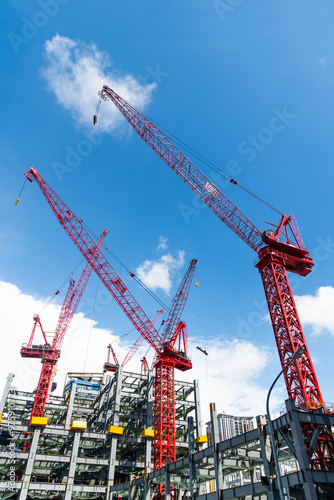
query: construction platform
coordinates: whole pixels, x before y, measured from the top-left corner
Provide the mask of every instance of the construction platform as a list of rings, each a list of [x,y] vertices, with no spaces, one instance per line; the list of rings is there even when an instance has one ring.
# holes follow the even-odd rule
[[[268,424],[265,416],[257,416],[255,428],[251,428],[250,419],[242,417],[246,426],[240,426],[241,417],[228,416],[231,437],[223,440],[215,404],[210,405],[210,423],[207,427],[208,437],[202,435],[202,428],[198,382],[175,381],[177,461],[157,470],[153,471],[153,374],[144,375],[127,372],[121,366],[116,373],[68,373],[62,397],[50,394],[45,411],[46,419],[29,426],[32,406],[35,394],[10,389],[12,376],[9,376],[1,402],[2,414],[0,446],[0,499],[46,499],[65,500],[76,499],[115,500],[121,498],[132,500],[153,498],[156,485],[163,483],[165,499],[182,499],[191,498],[201,500],[237,499],[244,500],[276,500],[277,484],[271,452]],[[315,436],[318,429],[331,432],[334,425],[334,414],[323,413],[321,409],[311,412],[297,410],[292,401],[286,400],[286,412],[273,421],[283,483],[287,500],[334,500],[334,471],[311,470],[302,432],[304,424],[311,425]]]

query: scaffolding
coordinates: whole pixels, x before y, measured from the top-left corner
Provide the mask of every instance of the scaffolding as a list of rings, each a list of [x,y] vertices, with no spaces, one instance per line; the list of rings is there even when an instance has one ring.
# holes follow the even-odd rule
[[[166,500],[171,500],[171,491],[176,493],[177,499],[216,500],[232,499],[249,500],[276,500],[277,482],[266,416],[256,417],[256,428],[240,433],[237,429],[232,437],[221,441],[219,433],[219,420],[214,403],[210,404],[210,443],[202,433],[201,413],[198,382],[175,381],[177,460],[173,463],[167,462],[161,469],[153,470],[154,411],[153,406],[154,394],[153,373],[143,375],[124,371],[121,366],[115,373],[68,373],[62,396],[50,395],[44,412],[49,422],[44,426],[28,426],[35,393],[9,389],[13,374],[9,375],[1,401],[2,419],[0,427],[3,432],[0,448],[0,499],[40,499],[151,500],[157,485],[163,482]],[[310,470],[310,444],[304,442],[303,429],[307,424],[315,437],[321,432],[331,432],[334,425],[334,414],[326,413],[320,408],[313,411],[302,411],[296,408],[292,400],[286,400],[286,412],[273,422],[282,480],[287,499],[304,500],[334,500],[334,471]],[[7,443],[3,442],[5,435],[11,435]],[[239,417],[228,416],[237,421]]]

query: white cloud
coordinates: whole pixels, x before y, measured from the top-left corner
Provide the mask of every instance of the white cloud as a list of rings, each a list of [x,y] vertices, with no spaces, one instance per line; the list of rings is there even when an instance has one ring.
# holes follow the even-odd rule
[[[142,282],[147,286],[153,290],[157,290],[159,288],[167,294],[169,294],[172,284],[172,279],[177,271],[184,265],[184,251],[179,251],[176,258],[169,253],[163,256],[158,260],[146,260],[137,268],[136,273]]]
[[[36,298],[20,291],[15,285],[0,281],[0,301],[1,305],[2,341],[0,371],[0,394],[7,378],[8,373],[14,373],[15,377],[12,385],[24,391],[33,391],[37,386],[41,369],[41,362],[37,359],[21,358],[20,353],[21,343],[27,343],[33,326],[33,315],[40,312],[49,298]],[[87,351],[86,371],[102,372],[103,365],[107,357],[107,344],[112,342],[121,362],[124,358],[129,346],[123,342],[109,331],[97,327],[97,321],[92,321],[82,313],[78,313],[74,317],[66,335],[60,359],[58,363],[58,372],[55,380],[58,384],[57,394],[62,393],[65,376],[68,371],[83,371]],[[60,311],[60,306],[51,304],[40,313],[41,322],[47,336],[53,334]],[[44,343],[39,329],[34,336],[36,344]],[[136,372],[140,363],[137,361]],[[88,352],[87,347],[90,336]]]
[[[259,382],[260,376],[270,361],[270,355],[267,348],[255,346],[252,342],[236,340],[230,341],[218,338],[207,341],[205,348],[208,353],[207,356],[198,350],[196,339],[189,339],[190,355],[193,365],[193,369],[181,374],[180,372],[175,374],[176,379],[183,379],[188,380],[199,379],[201,391],[201,401],[203,420],[209,421],[209,404],[215,401],[218,413],[223,413],[236,415],[253,416],[265,413],[265,405],[268,388],[261,386]],[[272,408],[282,401],[285,388],[281,388],[279,398],[277,392],[272,395],[271,402]]]
[[[168,239],[167,237],[161,236],[159,238],[159,243],[157,249],[158,250],[166,250],[168,247],[167,243]]]
[[[330,286],[323,286],[318,289],[314,295],[295,296],[296,305],[303,325],[310,325],[313,329],[313,335],[319,335],[327,331],[334,336],[334,310],[333,306],[334,300],[334,288]]]
[[[109,55],[105,52],[98,50],[95,44],[87,44],[83,41],[57,35],[45,43],[45,52],[46,64],[42,69],[42,74],[47,82],[49,89],[55,93],[59,104],[70,111],[77,124],[92,128],[92,122],[98,100],[97,92],[102,89],[102,85],[107,85],[136,107],[143,110],[150,101],[152,92],[157,84],[144,84],[130,74],[124,74],[111,66]],[[99,118],[99,129],[106,132],[118,132],[123,125],[122,115],[111,102],[104,106]]]
[[[320,67],[322,70],[326,68],[328,65],[327,57],[318,57],[317,60],[320,66]]]
[[[186,372],[176,372],[175,379],[192,381],[197,378],[200,382],[203,421],[207,421],[209,417],[209,403],[216,402],[218,411],[235,414],[252,415],[263,413],[267,389],[261,387],[258,381],[262,372],[269,362],[269,354],[266,348],[257,347],[246,341],[228,341],[220,339],[213,339],[207,343],[208,357],[196,350],[196,339],[190,339],[189,346],[194,368]],[[41,361],[20,357],[21,344],[28,341],[33,323],[33,315],[41,310],[48,298],[36,298],[19,290],[15,285],[0,281],[0,302],[2,306],[2,327],[3,331],[0,370],[0,395],[9,372],[14,373],[15,377],[12,386],[25,391],[31,391],[36,388],[41,370]],[[56,379],[58,386],[56,393],[61,394],[67,371],[83,371],[87,352],[86,371],[102,372],[102,368],[107,356],[107,346],[111,341],[120,363],[137,337],[135,332],[130,339],[119,338],[109,331],[97,327],[97,322],[93,322],[82,313],[78,313],[74,317],[63,346]],[[60,310],[60,306],[51,304],[40,313],[42,325],[48,333],[55,328]],[[140,357],[146,353],[148,344],[144,344],[126,366],[129,371],[140,372]],[[285,390],[282,385],[280,397],[273,394],[272,407],[284,398]],[[36,343],[43,343],[36,336]],[[148,357],[152,358],[153,354],[152,349]],[[87,351],[89,336],[90,340]]]

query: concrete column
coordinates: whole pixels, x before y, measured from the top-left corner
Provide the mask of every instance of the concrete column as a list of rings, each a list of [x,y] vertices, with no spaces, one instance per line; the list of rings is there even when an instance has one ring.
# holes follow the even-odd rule
[[[167,500],[171,500],[171,485],[169,468],[170,460],[169,458],[166,458],[165,465],[165,486],[164,499]]]
[[[41,428],[35,428],[32,439],[29,453],[26,466],[25,472],[23,477],[22,488],[19,496],[19,500],[26,500],[31,479],[31,476],[36,455],[38,443],[41,432]]]
[[[131,482],[129,485],[128,494],[128,500],[133,500],[135,499],[136,487],[133,486]]]
[[[119,418],[121,397],[123,367],[119,365],[118,369],[116,381],[116,385],[114,405],[114,415],[111,414],[111,411],[108,407],[106,412],[105,427],[106,431],[109,424],[109,420],[112,415],[112,425],[118,426],[119,422]],[[116,435],[112,435],[111,440],[109,457],[108,480],[107,487],[106,500],[111,500],[112,496],[110,489],[114,484],[115,468],[117,445],[118,440]],[[107,400],[110,401],[109,395]]]
[[[10,373],[9,373],[7,377],[7,380],[5,385],[0,403],[0,420],[1,418],[5,404],[11,384],[15,376],[14,374]]]
[[[214,462],[216,485],[216,489],[218,493],[220,490],[224,489],[224,480],[222,468],[222,462],[220,454],[217,449],[217,445],[219,441],[219,434],[217,416],[216,407],[215,403],[211,403],[210,406],[211,431],[212,435],[211,437],[214,451]]]
[[[303,437],[302,431],[298,417],[295,404],[293,400],[289,399],[285,401],[286,407],[289,417],[291,430],[298,462],[301,471],[304,479],[303,486],[306,500],[318,500],[310,466],[310,460],[306,452],[305,443]]]
[[[195,434],[194,426],[193,417],[188,417],[188,434],[189,456],[189,461],[190,459],[189,468],[190,493],[190,499],[194,499],[196,495],[196,465],[193,459],[193,455],[195,451],[195,438],[194,434]]]
[[[107,382],[105,386],[101,388],[100,397],[98,404],[98,413],[96,421],[96,425],[97,429],[100,429],[102,425],[101,425],[103,421],[103,406],[106,399],[106,394],[109,392],[106,386],[109,386],[111,382],[112,377],[107,377]]]
[[[73,381],[71,388],[70,396],[69,398],[67,410],[65,425],[65,429],[69,429],[71,424],[73,411],[73,407],[75,398],[77,384],[74,382]]]
[[[152,439],[147,438],[145,444],[145,480],[144,485],[143,500],[150,500],[150,482],[146,478],[146,474],[150,472],[152,468]],[[152,428],[153,424],[153,374],[150,370],[147,375],[147,407],[146,424],[146,428]]]
[[[114,384],[111,381],[109,389],[105,419],[105,430],[106,432],[108,427],[111,423],[111,418],[113,418],[112,425],[118,425],[119,419],[120,404],[122,384],[123,367],[119,366],[117,371],[116,380],[116,386],[115,393],[113,393]],[[112,413],[110,402],[114,395],[114,413]]]
[[[257,424],[259,432],[260,445],[261,449],[261,455],[263,462],[264,474],[267,479],[269,484],[267,493],[268,497],[268,500],[274,500],[274,495],[272,481],[270,478],[274,476],[274,472],[270,466],[271,452],[271,445],[270,436],[265,434],[265,427],[267,423],[267,417],[262,415],[257,417]]]
[[[195,404],[195,408],[196,428],[196,435],[197,439],[200,435],[203,435],[202,426],[201,408],[200,399],[199,382],[196,378],[196,380],[194,380],[194,388]]]
[[[81,434],[81,431],[75,431],[72,447],[71,452],[69,468],[68,476],[65,493],[64,500],[71,500],[72,496],[74,481],[76,465]]]

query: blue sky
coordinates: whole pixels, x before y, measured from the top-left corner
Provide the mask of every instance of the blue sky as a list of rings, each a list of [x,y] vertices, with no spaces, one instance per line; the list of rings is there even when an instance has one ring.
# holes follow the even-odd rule
[[[205,207],[200,206],[192,193],[125,123],[110,102],[102,103],[98,125],[93,129],[92,118],[104,78],[116,84],[146,114],[223,169],[236,162],[235,179],[285,213],[294,212],[305,242],[316,260],[314,271],[305,279],[291,277],[309,345],[325,401],[334,401],[331,361],[334,331],[333,298],[334,234],[332,222],[333,164],[333,34],[331,20],[334,8],[331,2],[283,1],[276,5],[260,0],[254,5],[244,1],[175,2],[123,1],[91,3],[61,0],[25,2],[16,0],[2,6],[1,58],[3,69],[2,97],[1,212],[1,280],[37,301],[46,301],[81,260],[79,253],[55,219],[37,187],[27,183],[18,206],[14,206],[27,169],[33,165],[57,192],[98,235],[105,228],[111,229],[105,243],[135,272],[143,266],[148,280],[163,301],[169,303],[192,257],[197,257],[201,322],[208,346],[220,345],[222,355],[234,351],[237,370],[244,363],[235,353],[243,347],[251,363],[243,376],[249,383],[249,401],[263,394],[280,368],[271,326],[265,319],[266,312],[261,279],[253,265],[255,254]],[[120,310],[106,295],[94,276],[86,292],[88,301],[100,293],[100,309],[94,313],[99,328],[122,335],[130,326]],[[229,183],[224,191],[262,231],[279,216]],[[191,337],[199,336],[198,298],[193,287],[184,315]],[[131,281],[119,266],[111,260],[149,316],[160,307]],[[238,377],[232,369],[219,380],[219,371],[207,375],[202,384],[222,388]],[[220,396],[220,412],[226,407],[241,410],[243,404]],[[16,349],[28,338],[31,322],[15,336]],[[208,362],[193,352],[199,367]],[[277,396],[277,406],[286,397],[283,389]],[[158,249],[160,238],[167,238],[166,247]],[[261,370],[254,369],[262,355]],[[16,329],[9,319],[8,330]],[[211,171],[199,165],[208,176]],[[61,294],[54,303],[61,305]]]

